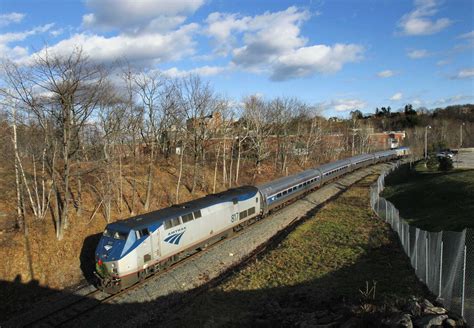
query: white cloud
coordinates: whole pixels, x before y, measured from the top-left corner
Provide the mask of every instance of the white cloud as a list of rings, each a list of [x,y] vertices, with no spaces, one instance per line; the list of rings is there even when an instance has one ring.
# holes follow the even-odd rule
[[[164,74],[170,77],[185,77],[191,75],[210,76],[219,74],[223,72],[227,69],[226,67],[216,66],[209,66],[205,65],[207,66],[198,67],[193,69],[187,70],[181,70],[175,67],[163,71],[163,75]]]
[[[302,46],[306,43],[306,39],[300,37],[300,25],[310,18],[310,13],[305,10],[301,10],[293,6],[283,11],[275,12],[266,12],[261,15],[240,17],[235,14],[217,13],[219,12],[211,13],[206,20],[207,25],[206,34],[216,40],[216,52],[222,55],[226,55],[235,47],[237,42],[236,35],[244,32],[243,36],[244,46],[234,50],[234,54],[236,63],[249,66],[260,60],[267,60],[269,56]]]
[[[461,102],[466,101],[470,99],[474,98],[473,96],[467,95],[459,94],[450,97],[444,98],[439,99],[433,102],[433,105],[438,106],[442,106],[442,105],[446,106],[450,104],[455,104],[455,103],[459,104]]]
[[[395,93],[391,98],[390,96],[390,100],[394,101],[398,101],[402,99],[403,98],[403,94],[400,92]]]
[[[445,60],[441,60],[437,61],[436,65],[438,66],[442,66],[447,65],[451,62],[449,59],[443,59]]]
[[[44,25],[35,27],[33,29],[20,32],[12,32],[0,34],[0,58],[3,57],[21,61],[28,55],[28,49],[25,47],[17,45],[14,46],[10,45],[11,43],[20,42],[31,36],[47,32],[54,26],[54,23]]]
[[[385,70],[380,72],[379,73],[378,71],[377,76],[381,78],[386,78],[391,77],[396,73],[391,70]]]
[[[403,35],[428,35],[437,33],[448,27],[453,22],[448,18],[433,18],[438,11],[439,1],[435,0],[415,0],[415,8],[410,12],[402,16],[398,24],[399,29]]]
[[[22,21],[24,19],[25,15],[26,14],[21,13],[14,12],[6,14],[1,14],[0,17],[0,27],[4,27],[9,25],[12,23],[18,23]]]
[[[63,28],[59,28],[59,29],[52,30],[49,32],[51,36],[56,37],[64,33],[64,29]]]
[[[423,101],[418,99],[415,99],[412,101],[412,105],[416,106],[420,106],[424,103]]]
[[[92,12],[83,16],[83,25],[86,27],[98,28],[107,30],[112,29],[118,29],[123,32],[132,33],[140,33],[144,31],[165,31],[175,28],[184,22],[187,15],[191,14],[204,4],[204,0],[141,0],[137,1],[123,0],[86,0],[86,5]]]
[[[303,47],[296,50],[289,54],[280,56],[276,61],[273,67],[273,73],[271,77],[274,80],[284,80],[292,78],[309,76],[318,73],[333,73],[339,71],[345,63],[356,62],[362,58],[363,49],[361,46],[353,44],[337,44],[333,46],[318,45],[307,47]]]
[[[453,76],[452,75],[452,79],[467,79],[474,78],[474,68],[465,68],[467,69],[462,69],[459,71]]]
[[[430,54],[427,50],[423,49],[420,49],[416,50],[416,49],[407,52],[407,56],[411,58],[412,59],[420,59],[429,56]]]
[[[365,101],[358,99],[337,99],[329,102],[325,102],[317,104],[316,106],[320,111],[333,110],[339,112],[345,112],[355,110],[357,109],[360,110],[368,105]]]
[[[76,34],[69,38],[61,41],[54,45],[48,48],[48,52],[60,55],[65,55],[70,53],[72,49],[79,47],[93,60],[103,62],[110,62],[120,59],[126,59],[132,63],[150,64],[179,59],[186,55],[192,55],[194,52],[194,42],[191,35],[197,30],[197,24],[189,24],[183,26],[177,30],[165,34],[157,33],[147,33],[139,35],[120,35],[109,37],[102,36],[94,34]]]
[[[209,15],[206,21],[207,25],[206,34],[214,39],[216,45],[214,50],[216,54],[224,56],[231,55],[231,62],[234,66],[248,71],[269,73],[273,80],[283,80],[307,76],[317,73],[331,73],[339,71],[345,63],[357,61],[362,58],[363,47],[355,44],[315,45],[307,45],[308,40],[300,34],[300,26],[312,16],[309,11],[292,6],[283,11],[275,12],[266,12],[261,15],[241,17],[235,14],[228,14],[215,12]]]
[[[460,35],[456,38],[460,39],[470,39],[474,38],[474,30]]]

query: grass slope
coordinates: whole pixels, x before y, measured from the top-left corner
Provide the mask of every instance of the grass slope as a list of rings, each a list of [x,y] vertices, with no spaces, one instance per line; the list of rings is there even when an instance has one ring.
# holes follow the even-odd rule
[[[254,326],[289,326],[301,321],[307,315],[330,304],[346,302],[358,304],[363,294],[358,290],[365,290],[367,281],[371,287],[376,282],[376,293],[375,300],[382,301],[411,295],[424,296],[425,292],[412,271],[407,258],[400,248],[395,236],[383,222],[375,217],[369,206],[368,187],[376,178],[372,176],[358,183],[322,209],[316,216],[300,225],[279,244],[256,261],[251,263],[219,285],[194,300],[191,305],[181,310],[165,322],[159,322],[165,326],[187,327]]]
[[[428,231],[437,231],[446,230],[459,231],[465,228],[474,228],[474,170],[454,170],[445,173],[427,170],[423,164],[419,164],[411,170],[407,165],[386,178],[387,186],[382,195],[399,209],[400,215],[411,224]]]

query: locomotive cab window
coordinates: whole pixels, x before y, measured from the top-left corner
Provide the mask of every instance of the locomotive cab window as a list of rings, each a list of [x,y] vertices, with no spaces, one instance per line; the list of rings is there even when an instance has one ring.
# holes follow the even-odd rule
[[[165,221],[165,229],[169,229],[176,226],[180,225],[180,221],[179,217],[177,218],[175,218]]]
[[[127,233],[123,233],[123,232],[116,231],[115,233],[114,231],[113,238],[115,239],[122,240],[126,240],[128,235]]]
[[[145,229],[141,229],[136,231],[135,232],[137,239],[139,239],[143,237],[144,236],[148,236],[150,234],[148,228],[143,228]]]
[[[183,223],[186,223],[193,220],[193,215],[192,213],[188,213],[190,214],[183,215],[182,218]]]

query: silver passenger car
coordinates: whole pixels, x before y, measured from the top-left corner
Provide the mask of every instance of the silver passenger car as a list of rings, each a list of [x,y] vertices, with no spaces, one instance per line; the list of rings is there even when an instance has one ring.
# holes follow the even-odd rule
[[[266,214],[271,210],[283,204],[289,200],[300,195],[306,191],[320,186],[321,182],[321,172],[317,169],[309,169],[299,173],[285,177],[263,184],[257,186],[261,194],[264,210],[264,214]]]

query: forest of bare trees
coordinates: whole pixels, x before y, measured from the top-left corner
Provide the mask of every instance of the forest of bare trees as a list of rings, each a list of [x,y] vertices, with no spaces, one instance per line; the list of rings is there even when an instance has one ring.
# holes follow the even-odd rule
[[[126,63],[104,66],[91,61],[80,48],[65,57],[44,51],[29,65],[20,66],[10,61],[2,61],[0,92],[0,150],[1,202],[0,211],[14,214],[18,229],[28,241],[29,226],[52,225],[57,241],[65,238],[74,220],[89,223],[100,217],[109,222],[242,184],[257,183],[342,157],[376,150],[370,135],[385,128],[406,130],[406,141],[421,152],[424,126],[431,123],[432,147],[444,145],[456,148],[460,121],[465,131],[464,145],[472,145],[473,108],[467,107],[469,118],[437,116],[431,113],[420,116],[415,111],[393,116],[385,113],[367,117],[357,114],[346,120],[324,118],[317,107],[289,97],[269,99],[251,95],[237,101],[218,94],[208,82],[197,76],[173,79],[156,70],[140,70]],[[414,113],[418,121],[407,120]],[[405,119],[411,124],[399,123]]]

